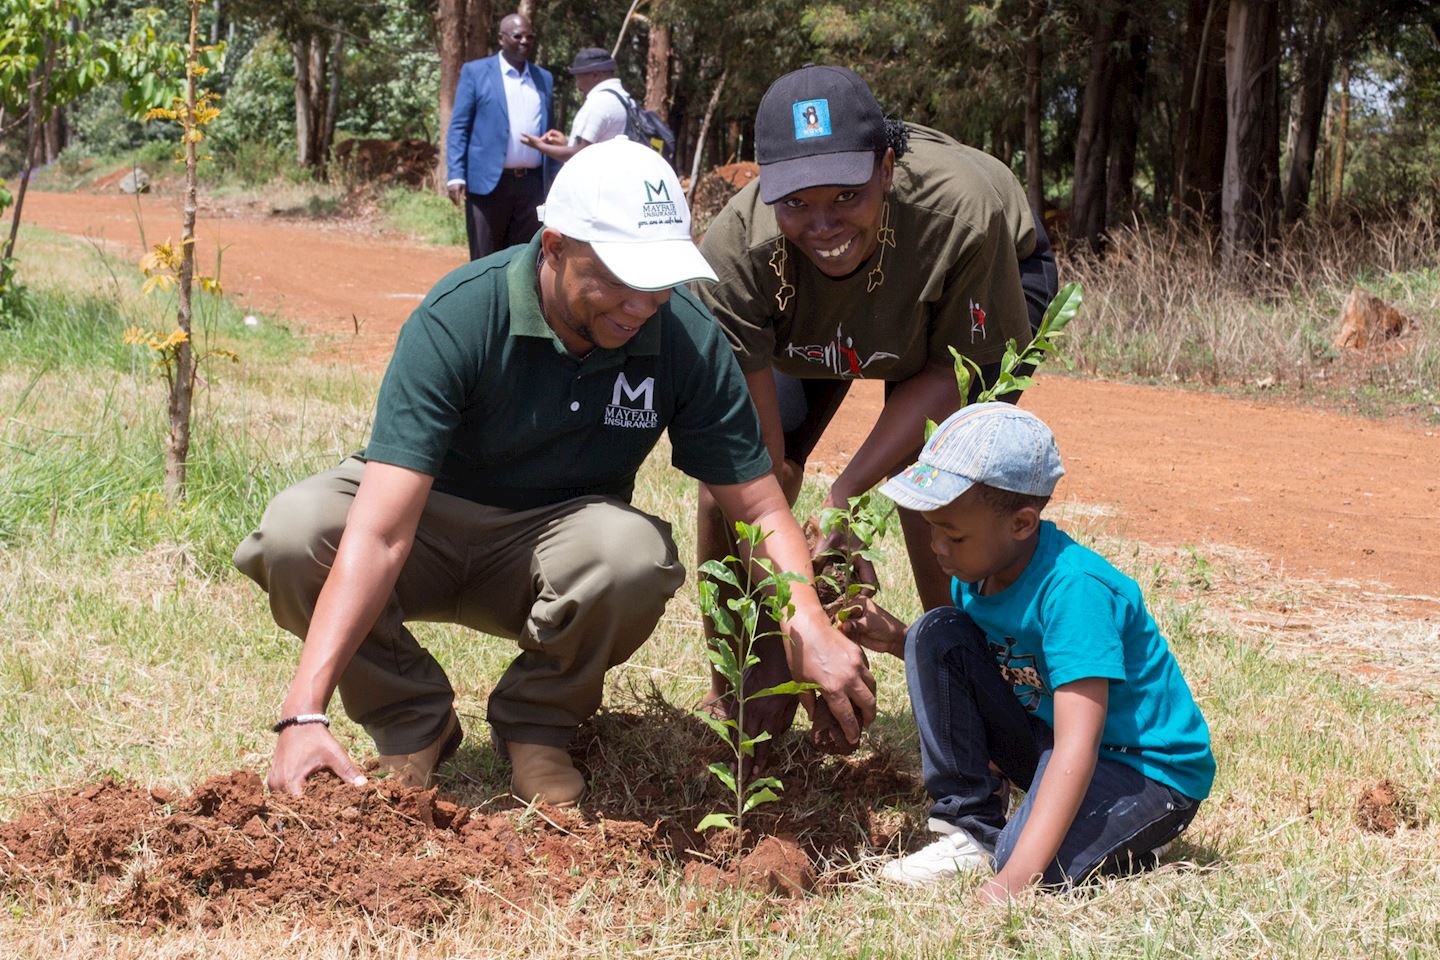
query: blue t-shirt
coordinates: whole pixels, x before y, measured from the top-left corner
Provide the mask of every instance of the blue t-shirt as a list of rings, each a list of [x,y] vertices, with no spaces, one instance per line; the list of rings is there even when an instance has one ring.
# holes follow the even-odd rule
[[[953,580],[954,601],[985,633],[992,653],[1021,703],[1054,729],[1054,689],[1072,681],[1097,677],[1111,680],[1100,755],[1126,765],[1199,801],[1208,796],[1216,772],[1207,725],[1165,641],[1145,607],[1138,585],[1093,551],[1079,545],[1049,521],[1041,522],[1037,551],[1018,580],[991,597],[977,594],[974,585]]]

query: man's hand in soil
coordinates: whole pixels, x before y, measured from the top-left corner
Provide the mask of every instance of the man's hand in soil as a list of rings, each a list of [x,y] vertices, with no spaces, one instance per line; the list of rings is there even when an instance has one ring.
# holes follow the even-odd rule
[[[859,609],[840,625],[842,632],[868,650],[891,655],[903,660],[907,625],[874,602],[869,596],[861,596],[853,604]]]
[[[461,182],[447,186],[447,193],[453,204],[458,207],[462,206],[466,196],[466,187]]]
[[[287,728],[280,733],[266,780],[267,787],[273,792],[283,791],[294,796],[301,796],[306,778],[319,770],[328,769],[353,786],[363,786],[367,781],[361,770],[355,765],[327,728],[321,724],[304,724]]]

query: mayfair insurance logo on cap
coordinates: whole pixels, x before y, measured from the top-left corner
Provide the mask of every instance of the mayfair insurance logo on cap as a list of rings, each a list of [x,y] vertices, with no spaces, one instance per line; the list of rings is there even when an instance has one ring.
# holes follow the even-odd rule
[[[683,223],[677,211],[676,205],[671,198],[667,183],[663,179],[655,183],[644,180],[645,198],[642,208],[642,218],[637,226],[643,227],[668,224]]]
[[[792,107],[794,120],[795,139],[800,140],[831,135],[832,131],[830,118],[829,103],[827,99],[813,99],[794,103]]]

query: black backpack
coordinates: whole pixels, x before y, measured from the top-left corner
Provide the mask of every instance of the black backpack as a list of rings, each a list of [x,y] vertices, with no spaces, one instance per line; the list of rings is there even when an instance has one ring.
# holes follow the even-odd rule
[[[626,114],[625,136],[631,140],[648,146],[655,150],[673,167],[675,162],[676,150],[674,133],[656,112],[639,107],[632,98],[612,89],[604,91],[617,97],[621,102]]]

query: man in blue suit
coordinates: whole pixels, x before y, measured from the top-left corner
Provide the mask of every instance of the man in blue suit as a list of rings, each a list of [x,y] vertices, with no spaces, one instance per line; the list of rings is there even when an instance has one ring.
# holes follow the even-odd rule
[[[512,13],[500,21],[498,54],[465,63],[458,82],[447,140],[448,195],[457,206],[464,203],[471,260],[478,259],[509,246],[529,241],[540,227],[535,209],[542,203],[555,165],[521,139],[526,133],[538,137],[552,127],[552,74],[528,61],[536,39],[528,18]]]

